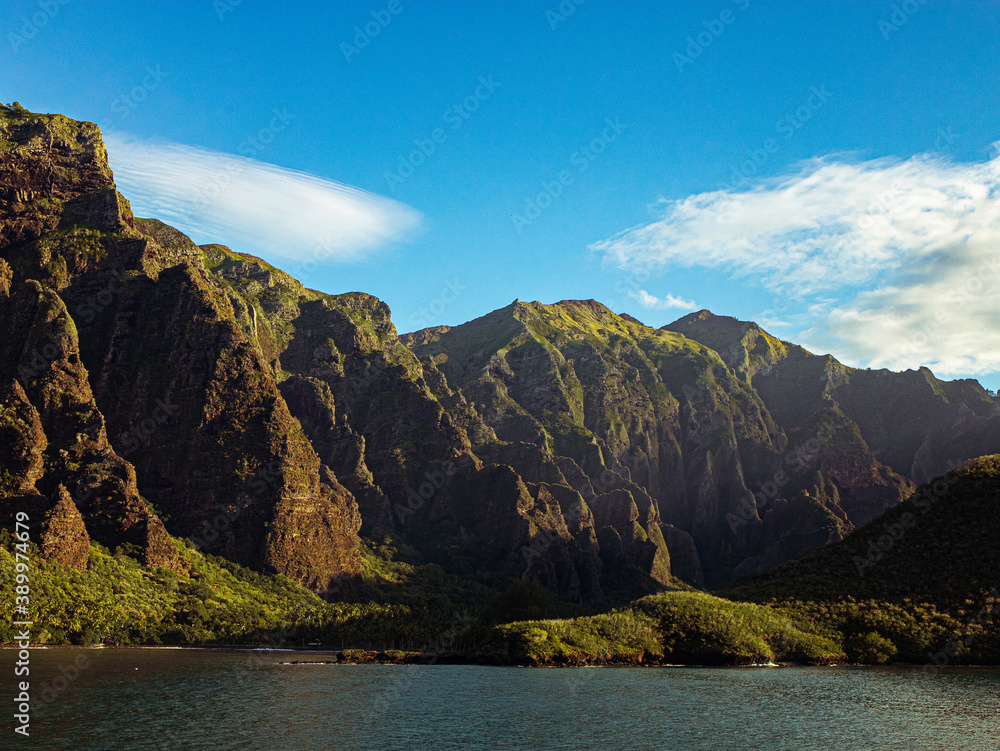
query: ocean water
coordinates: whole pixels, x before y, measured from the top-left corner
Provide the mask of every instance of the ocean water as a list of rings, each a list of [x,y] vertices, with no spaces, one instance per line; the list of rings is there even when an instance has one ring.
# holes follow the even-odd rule
[[[15,734],[9,719],[0,748],[116,750],[335,749],[430,751],[457,749],[599,749],[607,751],[630,749],[778,749],[875,749],[1000,750],[1000,669],[842,668],[648,668],[536,669],[469,666],[311,665],[280,664],[293,659],[326,659],[329,655],[280,652],[238,652],[156,649],[85,650],[48,649],[31,651],[32,717],[29,740]],[[14,694],[13,651],[2,652],[10,705]]]

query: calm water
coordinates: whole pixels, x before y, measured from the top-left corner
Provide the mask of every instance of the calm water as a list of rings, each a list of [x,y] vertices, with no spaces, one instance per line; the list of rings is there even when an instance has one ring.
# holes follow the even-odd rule
[[[32,685],[36,703],[30,741],[14,735],[8,723],[0,748],[87,749],[207,749],[359,749],[363,750],[538,749],[741,749],[991,749],[1000,749],[1000,669],[953,670],[820,668],[768,669],[530,669],[465,666],[281,666],[281,660],[312,658],[316,655],[167,650],[49,650],[32,651]],[[83,653],[89,662],[74,681],[53,683],[61,666],[68,668]],[[13,651],[3,650],[4,701],[11,702]],[[50,704],[38,705],[43,682],[62,690]]]

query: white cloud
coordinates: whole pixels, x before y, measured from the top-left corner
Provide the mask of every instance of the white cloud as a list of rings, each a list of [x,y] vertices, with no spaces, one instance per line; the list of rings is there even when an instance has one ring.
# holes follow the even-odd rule
[[[663,309],[678,308],[684,310],[695,310],[697,306],[693,301],[687,300],[668,293],[663,298],[659,298],[651,294],[643,289],[641,289],[636,292],[628,291],[628,296],[638,301],[644,307],[648,309]]]
[[[898,369],[927,365],[943,376],[978,375],[1000,371],[1000,276],[996,250],[1000,245],[1000,156],[982,163],[955,163],[928,155],[905,160],[881,159],[858,163],[839,158],[814,159],[792,174],[766,181],[745,192],[715,191],[663,202],[660,218],[593,245],[608,261],[632,270],[683,267],[714,268],[735,277],[746,277],[789,301],[790,306],[780,317],[809,327],[800,334],[850,363]]]
[[[216,242],[267,257],[277,256],[300,262],[354,259],[388,243],[406,238],[420,228],[421,213],[403,204],[338,182],[238,156],[179,144],[143,141],[120,133],[105,134],[110,161],[119,190],[129,199],[137,215],[158,218],[187,233],[198,243]]]
[[[940,261],[910,283],[884,287],[862,292],[845,304],[833,310],[824,326],[817,327],[816,332],[837,348],[843,346],[848,358],[856,363],[899,370],[924,364],[943,377],[980,376],[1000,372],[1000,260],[994,243],[991,247],[971,239],[961,253],[955,253],[950,262]]]

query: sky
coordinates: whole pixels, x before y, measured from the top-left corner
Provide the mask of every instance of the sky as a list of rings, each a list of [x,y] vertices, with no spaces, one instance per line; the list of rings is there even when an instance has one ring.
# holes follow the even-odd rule
[[[578,0],[491,3],[382,1],[267,3],[256,0],[141,1],[9,0],[0,11],[0,100],[97,123],[104,132],[118,186],[139,216],[156,216],[203,242],[219,242],[262,257],[324,292],[366,291],[388,302],[399,332],[464,322],[517,300],[594,299],[656,327],[699,309],[757,322],[776,335],[858,367],[930,368],[941,378],[975,377],[992,390],[1000,387],[1000,116],[1000,3],[718,0],[679,3]]]

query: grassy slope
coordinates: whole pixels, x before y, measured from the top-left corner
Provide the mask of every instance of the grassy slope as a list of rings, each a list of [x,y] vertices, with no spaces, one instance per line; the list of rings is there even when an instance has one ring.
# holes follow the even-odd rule
[[[670,592],[643,598],[625,608],[605,614],[574,619],[520,622],[496,627],[493,640],[483,654],[494,661],[530,664],[640,664],[683,663],[736,665],[781,661],[816,664],[839,662],[845,658],[838,642],[831,639],[801,630],[786,616],[766,606],[731,602],[700,592]]]
[[[875,663],[897,660],[913,662],[1000,664],[1000,550],[996,543],[1000,530],[1000,455],[978,458],[918,489],[914,495],[844,540],[766,574],[752,578],[724,592],[727,597],[770,604],[803,627],[841,639],[852,661]]]
[[[793,599],[813,601],[839,601],[849,597],[899,603],[908,600],[923,600],[948,611],[1000,588],[1000,549],[995,542],[1000,536],[1000,455],[978,458],[918,489],[912,496],[839,543],[811,553],[772,572],[751,579],[727,591],[727,596],[761,602],[773,599]]]
[[[431,640],[455,620],[460,608],[446,597],[411,594],[406,604],[361,603],[329,603],[285,577],[260,574],[221,558],[200,553],[185,541],[176,540],[191,577],[180,576],[165,569],[146,569],[123,546],[114,552],[92,542],[89,568],[84,573],[68,570],[58,563],[43,560],[34,544],[30,549],[31,618],[34,622],[33,638],[42,643],[184,644],[207,643],[256,643],[301,645],[314,640],[333,646],[379,647],[396,646],[416,647]],[[381,561],[371,552],[366,553],[366,586],[376,589],[400,574],[400,565]],[[15,574],[11,535],[5,530],[0,533],[0,582],[7,592],[13,591]],[[0,643],[12,642],[13,598],[5,598],[0,609]],[[432,575],[410,569],[402,572],[410,577],[417,592],[445,586]]]

